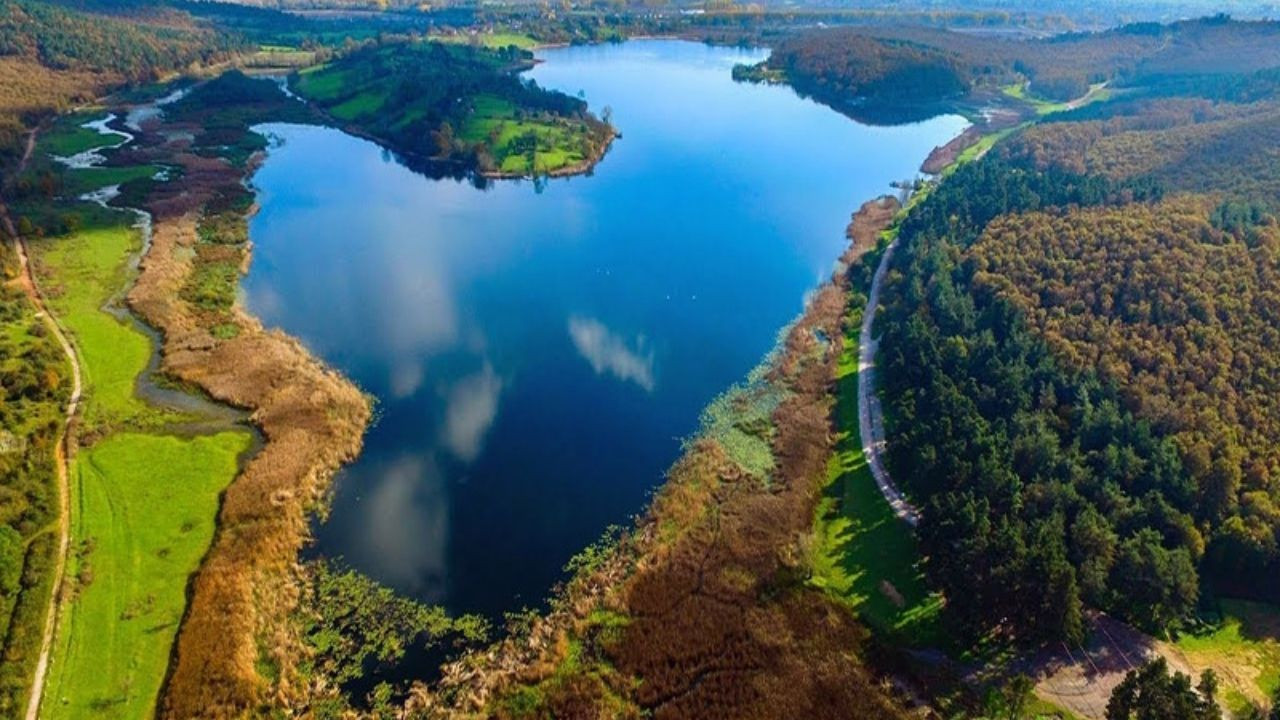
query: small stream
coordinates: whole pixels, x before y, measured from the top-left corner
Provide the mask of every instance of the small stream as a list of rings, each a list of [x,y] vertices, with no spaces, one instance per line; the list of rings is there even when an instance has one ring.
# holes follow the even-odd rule
[[[128,283],[116,291],[102,306],[102,310],[147,336],[151,342],[151,353],[146,370],[135,379],[135,394],[150,404],[199,418],[193,422],[183,424],[177,429],[185,433],[199,433],[223,428],[231,424],[243,424],[247,415],[242,411],[213,401],[202,394],[174,387],[160,375],[162,335],[135,315],[127,306],[126,298],[136,276],[142,258],[150,251],[153,233],[153,219],[150,213],[139,208],[111,204],[120,194],[119,185],[109,185],[81,195],[79,200],[95,203],[107,209],[130,212],[136,218],[132,227],[138,230],[142,240],[138,250],[127,260],[130,276]],[[153,102],[131,107],[122,121],[116,113],[108,113],[102,118],[84,123],[82,127],[122,138],[117,143],[92,149],[69,156],[50,155],[52,159],[74,170],[102,166],[108,158],[102,153],[122,148],[137,139],[133,132],[119,128],[121,124],[135,132],[141,132],[140,123],[160,114],[164,105],[184,97],[189,88],[180,88]]]

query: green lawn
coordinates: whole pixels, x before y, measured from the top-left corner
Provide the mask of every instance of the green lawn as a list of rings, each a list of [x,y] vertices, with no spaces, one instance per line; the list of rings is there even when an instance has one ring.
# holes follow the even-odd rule
[[[1015,83],[1001,88],[1006,95],[1026,102],[1032,106],[1037,114],[1041,116],[1069,109],[1071,102],[1055,102],[1036,97],[1028,93],[1025,83]],[[1110,98],[1112,94],[1110,89],[1100,83],[1091,86],[1081,105],[1103,101]]]
[[[474,42],[491,49],[502,49],[513,45],[522,49],[532,49],[539,45],[537,40],[527,35],[507,32],[495,32],[491,33],[481,33],[474,35],[463,34],[441,35],[432,35],[427,39],[439,42],[457,44],[466,44]]]
[[[509,101],[495,96],[481,95],[474,99],[472,114],[459,131],[459,137],[470,144],[490,140],[493,154],[500,163],[499,168],[503,173],[526,174],[534,172],[548,172],[583,162],[585,158],[580,147],[582,128],[567,123],[532,119],[517,119],[515,108]],[[538,139],[531,167],[529,153],[518,151],[512,146],[530,133]]]
[[[340,97],[347,88],[347,82],[346,73],[326,65],[321,65],[304,69],[297,74],[296,91],[318,102],[327,102]]]
[[[330,108],[329,112],[340,119],[352,121],[362,117],[376,115],[389,98],[384,89],[371,89],[362,92],[337,105]]]
[[[46,718],[150,718],[185,606],[186,583],[211,544],[220,493],[235,476],[238,456],[250,446],[251,436],[247,431],[230,431],[192,439],[133,433],[117,434],[77,454],[73,469],[73,554],[68,567],[76,591],[71,602],[65,605],[44,707]]]
[[[952,173],[960,166],[980,158],[988,152],[999,142],[1010,135],[1028,126],[1029,122],[985,135],[977,142],[960,153],[953,162],[944,169],[942,173],[944,177]]]
[[[857,421],[857,364],[859,323],[850,322],[837,372],[837,449],[828,466],[828,487],[817,513],[813,583],[850,605],[874,630],[913,647],[942,647],[945,639],[940,622],[941,598],[926,586],[916,540],[909,527],[897,518],[876,486],[863,453]],[[860,305],[854,311],[860,316]]]
[[[1174,645],[1198,671],[1206,667],[1213,668],[1223,683],[1223,699],[1227,708],[1237,715],[1247,710],[1250,702],[1258,702],[1273,695],[1280,686],[1280,607],[1261,603],[1236,600],[1224,600],[1220,602],[1221,620],[1199,632],[1183,634]]]
[[[104,311],[101,306],[132,282],[128,260],[140,247],[141,239],[138,231],[127,224],[130,216],[123,213],[112,213],[118,224],[92,226],[66,236],[44,240],[32,246],[41,266],[41,282],[49,293],[52,309],[72,336],[79,352],[87,402],[82,416],[89,427],[131,422],[152,426],[158,413],[133,395],[135,379],[146,367],[151,351],[149,338],[129,324]]]
[[[70,156],[95,148],[114,145],[120,142],[121,136],[114,134],[104,134],[92,129],[80,127],[84,123],[103,118],[103,113],[78,113],[60,118],[50,129],[38,136],[38,145],[41,152],[61,156]]]
[[[72,553],[68,560],[68,592],[64,594],[43,711],[46,718],[150,718],[169,663],[173,642],[185,608],[187,582],[207,551],[213,536],[220,495],[238,472],[240,456],[251,446],[253,435],[245,429],[229,427],[217,433],[191,437],[162,434],[190,416],[150,405],[135,395],[135,381],[146,369],[153,350],[150,338],[127,319],[118,319],[103,307],[119,303],[136,277],[131,261],[143,242],[132,214],[68,201],[37,208],[54,217],[80,216],[80,230],[31,242],[35,262],[52,310],[76,346],[84,382],[78,437],[82,445],[73,458],[71,477]],[[155,174],[155,166],[63,170],[64,196]]]
[[[161,169],[151,165],[124,167],[95,167],[69,170],[64,177],[64,195],[76,196],[112,185],[119,185],[132,180],[152,177]]]

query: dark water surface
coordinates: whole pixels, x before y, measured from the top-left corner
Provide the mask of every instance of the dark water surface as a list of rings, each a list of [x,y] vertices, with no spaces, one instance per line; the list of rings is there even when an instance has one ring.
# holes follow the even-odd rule
[[[833,270],[850,213],[893,180],[913,177],[926,154],[966,126],[955,115],[895,128],[864,127],[785,88],[734,84],[729,75],[733,63],[759,61],[765,54],[672,41],[634,41],[623,45],[546,50],[532,76],[543,85],[584,96],[598,113],[607,104],[623,136],[591,176],[550,181],[541,193],[530,182],[500,182],[487,190],[413,174],[372,143],[326,128],[268,125],[281,140],[254,179],[262,209],[251,222],[254,262],[244,284],[248,307],[268,324],[286,330],[378,398],[378,423],[369,431],[362,457],[339,475],[330,521],[317,528],[318,551],[345,560],[391,586],[459,612],[499,613],[541,603],[566,560],[607,528],[639,511],[711,398],[744,375],[771,348],[778,330],[801,311],[805,295]]]

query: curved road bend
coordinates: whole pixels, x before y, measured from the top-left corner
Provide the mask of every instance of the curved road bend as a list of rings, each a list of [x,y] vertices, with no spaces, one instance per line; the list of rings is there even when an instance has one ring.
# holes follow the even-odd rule
[[[874,367],[879,340],[871,335],[885,275],[898,242],[896,237],[886,248],[874,275],[863,316],[859,340],[858,377],[858,404],[859,426],[864,454],[876,483],[881,493],[888,502],[897,517],[912,527],[916,527],[920,518],[920,512],[909,503],[896,486],[886,470],[883,457],[886,446],[880,400],[875,391]]]
[[[24,720],[37,720],[58,616],[58,608],[69,545],[69,527],[70,427],[82,396],[82,373],[77,353],[61,326],[49,309],[39,289],[30,266],[26,245],[17,232],[6,205],[0,199],[0,221],[11,238],[20,266],[19,282],[35,307],[39,315],[57,340],[72,369],[72,391],[66,408],[62,436],[55,447],[55,461],[57,472],[59,501],[58,544],[49,604],[29,700]],[[34,149],[36,134],[33,130],[28,136],[24,154],[18,167],[18,174],[24,169]]]

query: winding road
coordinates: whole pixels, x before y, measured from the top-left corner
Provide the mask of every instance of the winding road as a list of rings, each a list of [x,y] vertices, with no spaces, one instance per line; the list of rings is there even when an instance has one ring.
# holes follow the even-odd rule
[[[858,376],[858,404],[859,428],[864,453],[878,488],[893,510],[896,516],[914,528],[919,524],[920,513],[902,494],[894,483],[885,466],[883,457],[886,446],[880,400],[875,391],[875,361],[879,340],[872,335],[884,279],[898,242],[896,237],[886,248],[874,274],[863,315],[859,341]]]
[[[17,232],[6,204],[0,199],[0,222],[11,239],[19,262],[20,272],[18,280],[45,324],[58,342],[72,370],[72,391],[66,407],[62,435],[55,447],[55,459],[59,498],[58,545],[47,615],[41,642],[41,648],[34,673],[31,692],[25,715],[25,720],[37,720],[58,617],[58,599],[61,593],[69,544],[70,470],[70,429],[82,395],[82,374],[78,355],[63,329],[51,312],[36,282],[30,265],[26,244]],[[24,153],[17,170],[18,175],[24,170],[35,146],[36,131],[32,130],[28,137]]]

